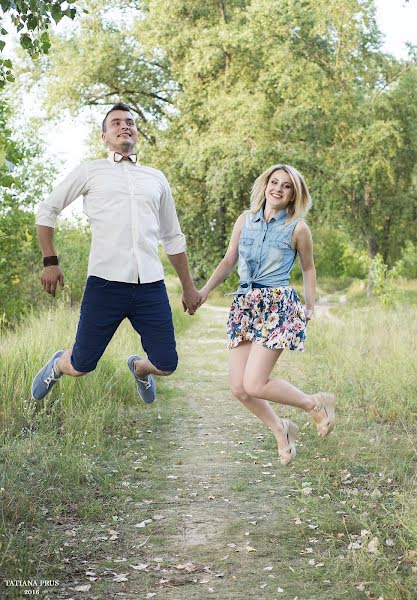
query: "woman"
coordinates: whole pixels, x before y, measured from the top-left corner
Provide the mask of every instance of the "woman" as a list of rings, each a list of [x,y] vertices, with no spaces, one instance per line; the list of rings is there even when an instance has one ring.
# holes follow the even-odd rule
[[[314,309],[316,278],[313,256],[313,245],[310,229],[302,218],[311,206],[310,194],[302,176],[295,168],[288,165],[273,165],[256,179],[251,194],[251,208],[240,215],[235,223],[226,254],[200,292],[204,303],[210,292],[226,279],[238,261],[240,284],[231,307],[227,326],[228,336],[230,385],[232,393],[272,431],[276,437],[281,464],[289,464],[295,457],[298,426],[290,420],[279,418],[270,405],[270,401],[300,408],[310,414],[320,436],[325,436],[333,429],[335,420],[335,395],[321,392],[308,395],[283,379],[270,377],[273,368],[284,349],[303,350],[307,323],[312,317]],[[289,284],[290,275],[298,253],[302,267],[306,309],[302,307],[295,291]]]

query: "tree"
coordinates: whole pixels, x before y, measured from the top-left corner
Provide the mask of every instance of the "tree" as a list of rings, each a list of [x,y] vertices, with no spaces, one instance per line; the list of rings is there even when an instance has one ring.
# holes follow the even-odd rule
[[[9,165],[13,168],[11,173],[4,167],[2,174],[2,184],[0,194],[0,322],[10,322],[41,299],[39,280],[40,254],[34,230],[34,220],[33,207],[48,190],[55,173],[51,165],[43,161],[41,144],[37,141],[36,125],[27,131],[21,131],[19,141],[12,138],[11,122],[13,113],[3,97],[0,102],[0,142]]]
[[[141,145],[142,160],[165,170],[172,182],[183,226],[192,242],[192,259],[196,274],[204,277],[224,252],[232,225],[238,214],[248,206],[250,188],[256,176],[271,164],[287,161],[304,172],[316,202],[311,218],[348,230],[354,239],[368,248],[370,256],[381,250],[387,260],[394,260],[402,245],[393,241],[415,208],[412,181],[416,158],[415,123],[415,65],[389,57],[380,51],[381,39],[375,20],[373,0],[192,0],[171,0],[168,20],[165,0],[143,0],[122,24],[109,26],[102,10],[94,10],[82,23],[79,36],[53,44],[52,65],[64,66],[64,78],[56,66],[47,74],[55,91],[54,106],[109,102],[120,98],[132,103],[138,114],[143,137]],[[394,197],[400,193],[404,209],[399,213]],[[104,6],[96,0],[94,7]]]
[[[53,117],[59,109],[69,109],[74,113],[86,106],[103,106],[103,113],[112,104],[122,99],[130,105],[135,113],[140,137],[145,144],[156,145],[157,126],[173,112],[172,95],[177,87],[170,77],[168,70],[161,56],[156,54],[148,58],[144,54],[140,39],[131,34],[129,24],[130,18],[123,19],[123,2],[118,2],[109,9],[108,3],[103,0],[91,0],[88,4],[88,14],[78,21],[77,27],[63,37],[55,36],[51,39],[54,50],[44,62],[44,72],[46,76],[46,105]],[[117,19],[111,18],[111,13],[118,5],[120,13]]]
[[[0,16],[0,53],[4,50],[6,43],[3,38],[9,33],[3,24],[4,15],[8,15],[12,24],[19,35],[20,44],[29,53],[32,58],[37,58],[39,54],[48,53],[50,46],[48,30],[53,20],[56,24],[65,16],[74,19],[78,10],[73,6],[76,0],[67,0],[63,3],[59,0],[46,1],[28,0],[0,0],[1,11]],[[0,88],[4,87],[6,81],[14,81],[12,60],[0,57]]]

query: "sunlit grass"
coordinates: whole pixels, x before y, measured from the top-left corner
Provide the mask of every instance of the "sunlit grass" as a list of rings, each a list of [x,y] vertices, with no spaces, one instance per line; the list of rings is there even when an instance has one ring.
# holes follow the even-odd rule
[[[338,399],[338,424],[334,434],[325,440],[318,439],[305,414],[277,407],[278,412],[294,418],[301,426],[298,454],[293,466],[282,470],[282,488],[291,494],[285,519],[277,512],[271,521],[259,523],[255,539],[257,552],[270,556],[273,531],[287,541],[279,549],[297,569],[287,576],[287,589],[299,589],[303,580],[323,590],[323,598],[345,599],[382,596],[387,600],[412,600],[416,588],[417,544],[415,473],[417,416],[417,314],[405,303],[389,309],[375,303],[355,307],[350,300],[309,323],[306,353],[284,353],[275,370],[309,393],[318,389],[334,391]],[[173,390],[169,380],[158,382],[159,403],[147,407],[139,401],[125,360],[133,352],[140,352],[137,336],[125,322],[111,342],[95,372],[76,381],[65,377],[56,385],[44,409],[34,413],[29,402],[31,377],[56,349],[72,344],[79,312],[60,305],[55,311],[31,318],[1,339],[1,391],[0,406],[2,426],[0,497],[0,566],[7,577],[49,576],[64,580],[68,564],[61,562],[67,534],[73,527],[87,530],[96,523],[111,522],[120,504],[163,495],[167,480],[158,476],[161,465],[169,466],[169,451],[178,411],[184,410],[183,419],[188,420],[187,398],[208,376],[182,365],[181,392]],[[252,485],[242,469],[236,479],[228,481],[231,498],[238,496],[242,506],[262,490],[261,484]],[[182,312],[176,282],[170,282],[177,334],[193,335],[186,327],[195,320]],[[264,443],[253,437],[252,428],[240,430],[239,437],[254,454],[259,447],[274,456],[275,440],[266,431]],[[314,546],[314,559],[326,567],[304,569],[295,559],[315,536],[319,541]],[[200,548],[202,565],[209,559],[218,570],[225,566],[209,548]],[[226,381],[226,365],[212,365],[225,374],[214,381],[216,399]],[[146,461],[132,472],[132,462],[146,454]],[[240,530],[242,523],[232,518],[229,531]],[[377,538],[377,553],[369,552],[368,543]],[[313,491],[305,496],[302,489],[307,480]],[[94,545],[85,544],[85,553],[94,552]],[[322,583],[324,577],[333,583],[331,589]],[[300,516],[300,526],[287,523]],[[307,524],[318,523],[318,530],[311,530]],[[255,469],[251,458],[246,470]],[[189,348],[197,348],[191,336]],[[122,487],[127,478],[132,487]],[[224,309],[231,301],[225,298]],[[357,542],[358,549],[348,548]]]

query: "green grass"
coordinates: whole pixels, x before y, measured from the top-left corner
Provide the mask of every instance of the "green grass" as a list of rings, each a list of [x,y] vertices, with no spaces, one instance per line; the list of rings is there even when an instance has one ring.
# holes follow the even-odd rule
[[[312,321],[309,326],[307,352],[296,360],[287,354],[278,368],[281,374],[309,392],[319,389],[332,390],[338,397],[339,423],[334,435],[325,440],[317,440],[310,425],[301,430],[301,448],[293,469],[297,475],[299,499],[292,507],[294,517],[301,517],[299,532],[307,544],[309,536],[319,538],[314,546],[314,561],[326,564],[327,578],[338,582],[330,598],[363,598],[355,585],[351,592],[341,593],[347,582],[356,582],[360,589],[370,592],[372,598],[381,596],[393,600],[413,600],[417,586],[417,555],[414,551],[417,545],[416,457],[417,421],[417,313],[404,304],[390,310],[377,305],[354,309],[348,305],[337,312],[334,318]],[[303,496],[302,481],[314,490],[310,495]],[[306,527],[308,520],[319,525],[316,533]],[[369,552],[368,544],[377,538],[376,553]]]
[[[65,377],[57,384],[44,404],[36,412],[30,398],[30,385],[34,374],[56,349],[72,346],[79,312],[57,302],[56,308],[45,314],[30,317],[1,339],[0,378],[0,408],[1,438],[0,461],[0,571],[7,578],[63,579],[64,571],[71,567],[62,562],[62,550],[68,542],[66,531],[81,525],[111,519],[116,504],[133,493],[128,487],[115,489],[115,480],[131,479],[131,460],[126,461],[126,448],[132,440],[136,449],[146,430],[155,428],[163,441],[146,450],[150,463],[159,461],[169,435],[170,419],[170,390],[164,381],[159,386],[159,394],[164,400],[158,410],[143,405],[137,397],[135,386],[127,369],[126,360],[129,354],[139,350],[139,338],[127,323],[122,324],[94,372],[78,380]],[[172,303],[176,332],[179,336],[190,323],[189,317],[184,314],[178,296],[173,296]],[[2,590],[12,597],[20,597],[22,590]],[[133,494],[137,502],[144,492],[136,488]]]
[[[115,591],[155,592],[183,600],[206,597],[207,588],[197,582],[211,576],[218,597],[273,600],[277,597],[305,600],[414,600],[417,583],[416,454],[417,412],[417,314],[406,302],[392,308],[350,300],[309,324],[306,353],[284,353],[274,371],[308,392],[334,389],[338,399],[338,426],[329,439],[318,439],[306,416],[278,406],[276,411],[295,419],[301,427],[296,461],[287,469],[278,464],[274,437],[227,392],[226,354],[218,340],[223,335],[225,312],[217,323],[211,310],[191,318],[182,312],[175,282],[170,282],[177,334],[183,348],[179,374],[158,383],[158,402],[150,407],[140,403],[125,358],[138,348],[136,335],[127,324],[119,329],[94,373],[78,380],[64,378],[56,385],[45,408],[33,414],[29,400],[31,377],[55,349],[72,344],[78,313],[62,305],[44,316],[32,317],[1,339],[0,390],[1,447],[0,454],[0,572],[7,578],[55,579],[75,585],[85,582],[85,572],[93,565],[100,576],[90,593],[99,598],[113,597]],[[113,587],[111,571],[129,572],[129,588]],[[151,523],[149,530],[134,529],[134,524],[160,511],[165,519]],[[124,558],[131,563],[150,563],[148,570],[136,573],[118,561]],[[176,567],[191,560],[197,570],[189,573]],[[21,598],[19,590],[1,590],[2,597]],[[241,551],[248,541],[257,551]],[[115,529],[120,536],[115,541],[109,539]],[[278,584],[286,591],[277,595]]]

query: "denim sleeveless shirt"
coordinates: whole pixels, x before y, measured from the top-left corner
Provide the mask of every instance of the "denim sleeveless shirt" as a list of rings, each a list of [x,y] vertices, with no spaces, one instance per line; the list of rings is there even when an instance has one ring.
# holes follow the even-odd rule
[[[253,284],[262,287],[280,287],[289,285],[290,275],[297,253],[291,246],[292,234],[296,224],[302,219],[298,218],[288,222],[288,215],[286,210],[280,212],[267,223],[265,219],[262,208],[255,214],[247,212],[241,232],[238,250],[238,271],[240,278],[240,286],[236,294],[244,294],[252,289]]]

